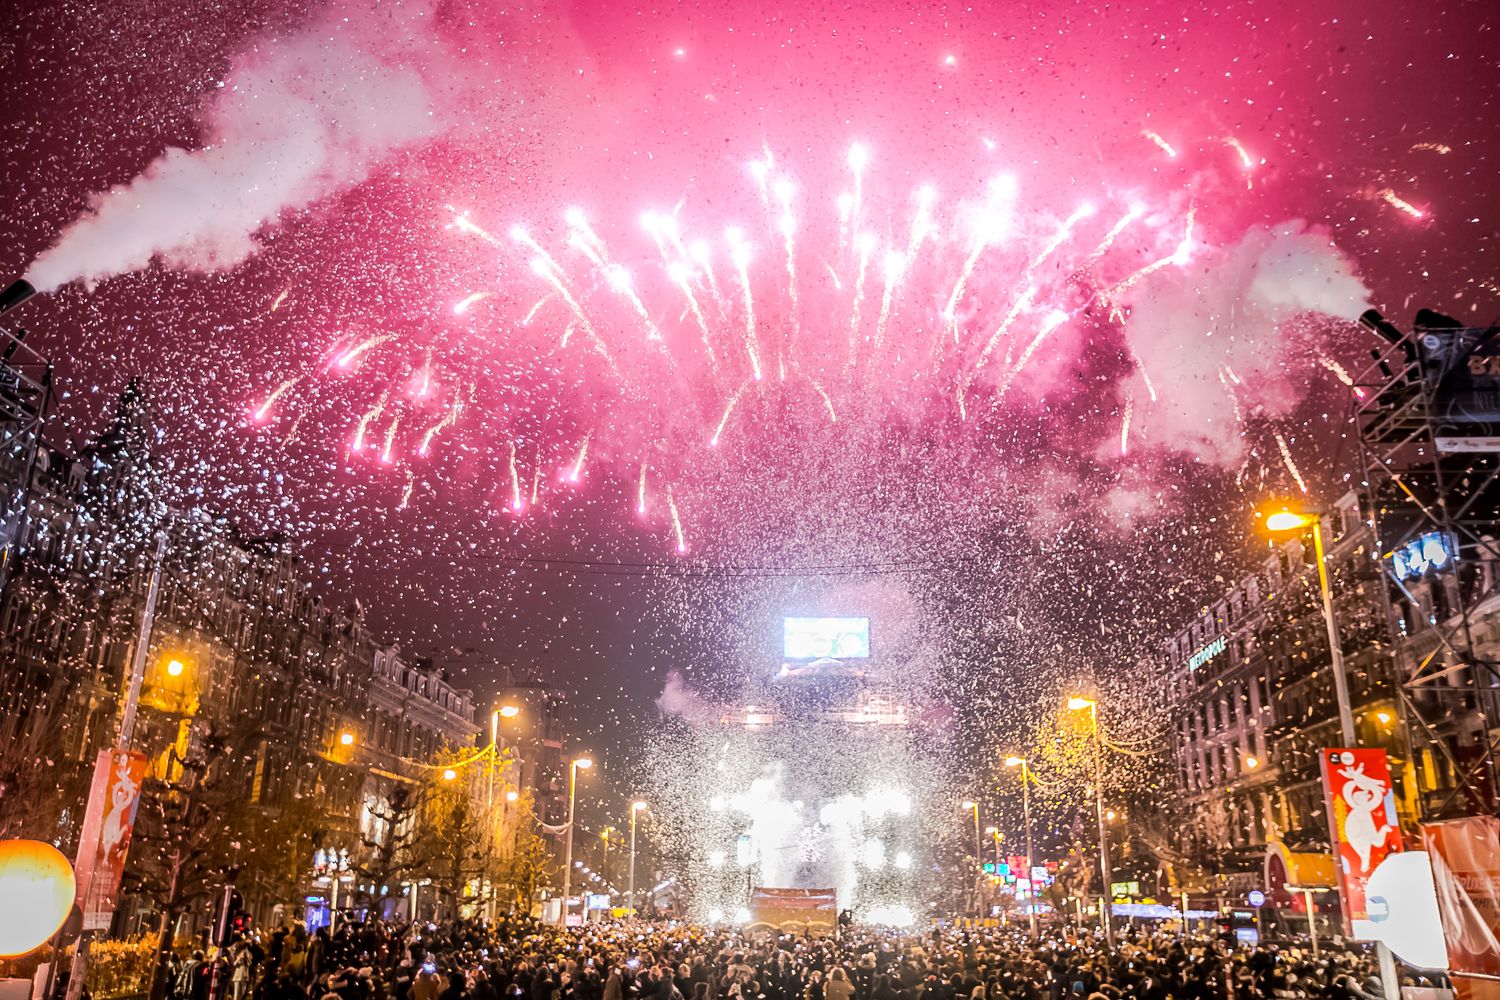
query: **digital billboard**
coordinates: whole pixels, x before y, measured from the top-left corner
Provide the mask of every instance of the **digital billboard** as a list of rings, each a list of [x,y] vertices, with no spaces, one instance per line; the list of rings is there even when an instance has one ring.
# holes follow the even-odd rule
[[[864,617],[788,617],[784,619],[783,644],[783,657],[789,660],[844,659],[864,659],[869,657],[869,619]]]

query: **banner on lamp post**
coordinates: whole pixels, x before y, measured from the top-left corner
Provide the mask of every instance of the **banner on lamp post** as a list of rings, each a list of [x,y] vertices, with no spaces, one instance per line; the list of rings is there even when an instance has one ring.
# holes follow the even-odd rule
[[[76,858],[77,897],[82,914],[84,931],[108,929],[115,908],[148,761],[144,754],[116,749],[102,750],[97,757]]]
[[[1500,821],[1491,816],[1474,816],[1422,824],[1423,842],[1429,856],[1450,971],[1455,977],[1474,976],[1485,977],[1478,981],[1460,980],[1460,992],[1465,995],[1490,990],[1495,984],[1485,981],[1500,978]]]
[[[1369,917],[1366,886],[1372,873],[1388,855],[1404,850],[1386,752],[1379,748],[1333,748],[1320,751],[1320,768],[1345,930],[1360,940],[1377,937]]]

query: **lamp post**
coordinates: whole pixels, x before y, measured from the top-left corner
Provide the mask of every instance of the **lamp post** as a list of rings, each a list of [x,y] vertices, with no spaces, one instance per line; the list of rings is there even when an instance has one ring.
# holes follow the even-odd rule
[[[316,877],[328,877],[330,881],[330,911],[328,927],[329,933],[335,931],[339,905],[340,882],[344,874],[350,870],[349,852],[345,849],[335,849],[330,847],[319,849],[315,852],[313,870]]]
[[[1075,696],[1068,699],[1067,708],[1071,711],[1089,711],[1094,748],[1095,782],[1094,793],[1099,840],[1099,857],[1102,881],[1100,900],[1100,916],[1107,948],[1113,950],[1114,940],[1110,910],[1112,899],[1111,879],[1112,867],[1110,860],[1108,836],[1103,800],[1102,740],[1100,732],[1097,702],[1091,699]]]
[[[592,767],[592,759],[585,757],[572,759],[569,768],[567,826],[561,914],[561,925],[567,927],[571,881],[577,770],[582,769],[586,770]]]
[[[630,850],[628,876],[628,904],[632,921],[638,918],[635,887],[636,848],[636,834],[638,813],[647,807],[647,803],[641,800],[635,800],[630,803]]]
[[[1023,812],[1026,829],[1026,876],[1031,889],[1028,901],[1029,930],[1033,938],[1037,935],[1036,888],[1032,875],[1034,865],[1031,815],[1029,793],[1031,778],[1028,759],[1013,755],[1007,757],[1004,763],[1008,767],[1019,767],[1023,793]]]
[[[1353,747],[1357,741],[1350,699],[1347,677],[1329,580],[1321,527],[1322,515],[1317,511],[1299,512],[1283,509],[1264,514],[1264,529],[1273,536],[1297,534],[1310,529],[1313,538],[1323,612],[1330,650],[1330,659],[1340,723],[1341,736],[1344,746]]]
[[[1002,837],[998,827],[992,826],[987,826],[985,830],[986,835],[990,836],[993,842],[994,856],[997,875],[1002,862],[1001,845]]]
[[[962,809],[972,812],[974,836],[974,852],[973,856],[974,878],[973,884],[974,902],[974,908],[977,913],[980,906],[980,876],[982,861],[982,847],[981,840],[979,802],[973,800],[966,800],[960,804]]]

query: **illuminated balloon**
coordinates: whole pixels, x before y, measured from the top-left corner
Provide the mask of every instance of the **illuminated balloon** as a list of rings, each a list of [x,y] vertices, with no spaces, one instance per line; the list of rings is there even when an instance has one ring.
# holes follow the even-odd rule
[[[40,947],[54,935],[68,917],[74,902],[76,885],[72,867],[64,855],[48,843],[29,840],[0,840],[0,899],[5,901],[0,908],[0,959],[22,956]]]

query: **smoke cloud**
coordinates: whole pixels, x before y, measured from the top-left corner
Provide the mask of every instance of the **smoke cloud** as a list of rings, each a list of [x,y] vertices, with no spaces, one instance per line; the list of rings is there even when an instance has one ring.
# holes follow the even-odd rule
[[[667,681],[662,693],[656,700],[657,708],[665,714],[678,717],[693,725],[708,725],[718,721],[721,713],[717,707],[689,687],[680,672],[673,671],[668,674]]]
[[[1241,460],[1246,444],[1241,430],[1247,418],[1285,416],[1304,397],[1311,367],[1306,360],[1314,330],[1294,331],[1286,325],[1302,314],[1317,313],[1349,319],[1368,307],[1369,292],[1328,236],[1297,220],[1272,227],[1253,227],[1234,245],[1217,249],[1199,248],[1186,273],[1170,269],[1144,283],[1131,302],[1132,313],[1123,333],[1145,373],[1136,372],[1129,387],[1135,402],[1131,438],[1154,448],[1184,453],[1204,462],[1230,468]],[[1147,378],[1158,391],[1153,402]]]
[[[424,55],[439,45],[431,12],[402,7],[390,12],[349,11],[347,16],[326,16],[296,34],[266,40],[237,57],[202,118],[204,145],[197,149],[170,148],[133,180],[94,196],[86,212],[33,265],[27,277],[43,291],[80,279],[89,283],[160,260],[168,266],[206,270],[232,267],[257,251],[256,233],[283,215],[366,179],[390,154],[441,135],[447,125],[437,91],[423,76]]]

